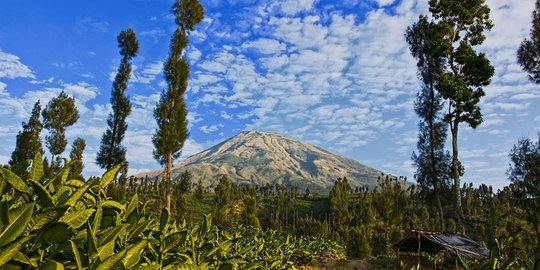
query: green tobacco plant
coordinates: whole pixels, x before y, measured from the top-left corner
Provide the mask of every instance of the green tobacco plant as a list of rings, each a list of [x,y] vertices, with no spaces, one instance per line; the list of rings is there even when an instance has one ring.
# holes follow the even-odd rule
[[[525,270],[540,270],[540,257],[534,261],[530,261],[520,257],[514,252],[512,248],[500,242],[496,239],[491,248],[489,254],[489,258],[480,262],[478,261],[470,261],[464,258],[458,254],[458,257],[461,264],[465,269],[496,270],[516,269]]]
[[[145,211],[146,204],[141,203],[136,193],[128,203],[120,203],[107,196],[106,188],[115,178],[123,164],[115,165],[101,177],[85,181],[68,178],[70,162],[56,174],[48,178],[44,176],[42,158],[39,152],[33,161],[29,176],[24,179],[5,168],[0,168],[0,269],[172,269],[295,269],[299,265],[314,262],[321,252],[328,251],[338,258],[344,258],[344,248],[333,242],[317,238],[293,237],[273,231],[263,231],[257,228],[243,227],[221,230],[212,224],[212,218],[208,214],[201,224],[189,225],[185,222],[171,221],[169,211],[164,209],[158,221],[152,218]]]

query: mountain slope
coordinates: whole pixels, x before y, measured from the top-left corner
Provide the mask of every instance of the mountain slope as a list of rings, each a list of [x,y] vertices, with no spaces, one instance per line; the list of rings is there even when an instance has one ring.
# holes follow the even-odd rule
[[[223,174],[238,184],[252,184],[263,185],[269,183],[281,183],[287,185],[297,186],[302,191],[308,188],[312,191],[327,192],[331,189],[336,179],[346,176],[352,188],[363,186],[374,187],[377,183],[377,177],[381,175],[381,172],[352,160],[331,153],[315,146],[274,133],[245,131],[217,145],[175,164],[173,171],[173,178],[177,179],[184,170],[188,169],[194,175],[192,180],[195,184],[201,179],[204,186],[214,186]],[[161,175],[162,170],[156,170],[145,173],[141,173],[135,176],[140,177],[147,176],[151,178]]]

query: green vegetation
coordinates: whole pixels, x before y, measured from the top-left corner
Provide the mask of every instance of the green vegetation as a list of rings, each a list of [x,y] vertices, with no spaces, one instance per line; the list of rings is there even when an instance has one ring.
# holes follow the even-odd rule
[[[126,120],[131,112],[131,103],[125,92],[127,88],[132,69],[130,60],[137,55],[139,47],[135,32],[130,28],[120,32],[117,38],[121,56],[121,61],[113,83],[113,87],[111,95],[111,104],[112,110],[107,119],[107,128],[102,137],[100,148],[97,154],[96,163],[102,168],[107,170],[115,165],[126,161],[125,157],[126,151],[125,147],[121,144],[128,127]]]
[[[58,158],[64,151],[67,145],[67,140],[65,137],[65,132],[66,128],[75,124],[79,117],[79,113],[77,107],[76,107],[74,98],[69,96],[64,92],[62,91],[58,96],[51,99],[45,108],[42,112],[43,120],[43,126],[49,130],[49,135],[46,136],[46,145],[51,155],[51,160],[50,167],[52,172],[56,172],[61,165],[61,159]]]
[[[529,79],[537,84],[540,84],[540,1],[537,0],[533,14],[532,27],[530,31],[530,37],[523,40],[517,52],[518,63],[520,64],[523,70],[529,74]]]
[[[86,182],[68,178],[71,164],[60,169],[58,174],[48,178],[43,174],[43,162],[39,153],[33,161],[29,178],[21,178],[8,169],[0,167],[0,188],[2,199],[0,203],[0,267],[10,269],[30,268],[51,269],[165,269],[173,267],[180,269],[281,269],[294,269],[298,266],[314,262],[323,250],[338,258],[344,258],[344,249],[334,242],[314,237],[296,237],[272,231],[265,231],[252,227],[236,226],[225,230],[212,225],[212,218],[207,214],[200,224],[189,224],[184,221],[173,221],[165,207],[158,218],[147,214],[148,202],[141,202],[137,193],[133,194],[128,202],[121,203],[108,197],[106,189],[112,183],[123,164],[116,165],[99,178],[93,178]]]
[[[40,101],[37,101],[34,106],[28,123],[23,122],[22,125],[23,130],[19,132],[16,138],[16,144],[15,149],[12,153],[11,158],[8,163],[12,168],[13,171],[21,174],[26,174],[26,168],[28,167],[27,160],[31,160],[37,153],[43,154],[42,144],[41,142],[40,135],[43,125],[39,118],[41,111]]]
[[[494,70],[485,54],[475,52],[474,47],[482,44],[485,39],[484,30],[488,31],[494,26],[489,18],[490,10],[483,0],[460,1],[448,0],[429,0],[429,10],[432,16],[432,25],[439,34],[426,34],[426,42],[438,45],[424,47],[422,52],[433,57],[440,66],[440,71],[435,72],[435,88],[445,101],[448,109],[443,119],[450,126],[452,151],[451,169],[455,192],[454,196],[457,225],[460,232],[466,232],[462,219],[462,204],[460,190],[460,181],[464,168],[459,159],[458,142],[459,124],[463,122],[474,128],[482,123],[482,116],[479,105],[480,100],[485,94],[482,88],[490,84],[490,78],[494,75]]]
[[[204,11],[202,6],[198,0],[177,0],[174,4],[172,10],[175,17],[175,21],[178,26],[173,35],[171,42],[169,55],[167,60],[164,65],[164,69],[165,79],[168,85],[166,91],[162,92],[160,99],[154,111],[154,115],[158,127],[152,139],[154,146],[154,157],[164,168],[165,200],[164,205],[170,212],[171,208],[171,173],[173,160],[179,157],[185,142],[188,136],[187,109],[184,97],[185,91],[187,90],[189,74],[189,64],[184,54],[184,52],[189,42],[189,35],[196,25],[202,21],[204,17]]]

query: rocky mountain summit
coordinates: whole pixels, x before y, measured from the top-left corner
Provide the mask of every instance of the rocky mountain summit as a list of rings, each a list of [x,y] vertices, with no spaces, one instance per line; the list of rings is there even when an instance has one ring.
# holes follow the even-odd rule
[[[237,184],[250,184],[261,185],[279,183],[298,187],[302,192],[307,188],[313,191],[326,193],[331,189],[335,180],[339,178],[347,177],[352,188],[366,186],[372,188],[377,185],[377,179],[381,174],[381,172],[350,159],[339,156],[310,144],[289,138],[275,133],[265,132],[244,131],[225,141],[175,164],[173,170],[173,179],[177,179],[187,169],[193,174],[192,182],[197,183],[200,179],[204,186],[215,186],[221,176],[225,175],[233,182]],[[160,177],[162,169],[134,175],[138,177],[147,177],[151,178]]]

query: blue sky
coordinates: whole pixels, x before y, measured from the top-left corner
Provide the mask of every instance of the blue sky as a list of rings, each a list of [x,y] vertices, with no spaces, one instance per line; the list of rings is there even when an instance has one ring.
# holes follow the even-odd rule
[[[196,153],[244,130],[273,131],[311,143],[391,174],[412,177],[414,171],[410,157],[416,145],[418,119],[413,110],[413,102],[419,86],[415,64],[403,36],[405,29],[427,10],[427,0],[293,0],[271,1],[249,0],[202,0],[207,17],[192,34],[187,56],[192,67],[187,96],[191,134],[183,153],[184,157]],[[136,31],[141,49],[133,62],[134,72],[128,90],[134,108],[128,120],[129,129],[124,142],[131,173],[160,168],[153,159],[151,138],[156,125],[151,113],[165,84],[161,65],[166,58],[171,35],[176,27],[170,11],[171,0],[125,1],[0,1],[0,139],[3,143],[0,153],[0,164],[8,161],[23,121],[27,121],[34,103],[40,99],[43,106],[62,90],[75,97],[81,114],[79,122],[67,130],[69,145],[78,136],[88,141],[84,157],[86,176],[103,173],[94,162],[110,107],[109,102],[112,80],[120,60],[116,37],[121,30],[130,27]],[[540,119],[540,87],[529,82],[517,63],[515,53],[520,42],[529,32],[534,0],[487,0],[495,26],[479,50],[485,52],[497,70],[481,104],[485,122],[475,130],[463,126],[460,135],[460,154],[466,171],[462,181],[488,184],[498,188],[507,184],[508,152],[519,138],[538,136]]]

